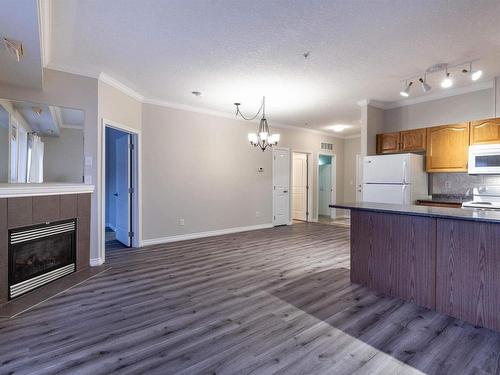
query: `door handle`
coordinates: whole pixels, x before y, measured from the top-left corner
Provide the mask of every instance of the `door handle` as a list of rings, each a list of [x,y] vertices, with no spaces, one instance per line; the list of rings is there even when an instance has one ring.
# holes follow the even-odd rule
[[[284,190],[283,193],[288,193],[288,190]]]
[[[116,197],[120,194],[117,193],[112,194]]]

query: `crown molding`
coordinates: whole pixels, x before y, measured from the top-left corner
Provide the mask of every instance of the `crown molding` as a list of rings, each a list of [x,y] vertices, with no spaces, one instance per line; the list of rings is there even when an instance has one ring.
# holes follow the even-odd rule
[[[343,137],[343,139],[353,139],[360,138],[361,136],[361,134],[353,134],[355,135],[351,135]]]
[[[365,106],[370,106],[381,109],[386,110],[427,102],[449,97],[470,93],[487,89],[494,87],[494,81],[490,80],[471,84],[471,85],[453,88],[417,97],[391,102],[386,102],[369,99],[364,99],[357,102],[358,106],[362,107]]]
[[[42,66],[46,66],[50,60],[51,46],[52,25],[52,21],[51,17],[52,13],[52,5],[50,0],[38,0],[37,3],[39,24],[40,44],[41,52]]]
[[[385,109],[386,105],[382,102],[376,100],[370,99],[364,99],[357,102],[357,105],[361,107],[368,106],[370,106],[381,109]]]
[[[232,114],[225,112],[187,105],[163,100],[155,98],[148,97],[132,89],[120,81],[103,72],[97,73],[90,70],[84,70],[72,68],[50,62],[46,66],[46,68],[97,79],[115,88],[125,94],[142,103],[191,112],[210,115],[214,116],[238,121],[242,123],[249,123],[247,122],[259,123],[259,120],[247,121]],[[272,127],[279,128],[284,128],[294,130],[307,132],[339,139],[347,139],[352,136],[342,136],[325,131],[307,128],[286,124],[272,122]],[[355,134],[355,137],[360,136]]]
[[[99,75],[99,81],[103,82],[115,88],[136,100],[142,102],[144,102],[145,96],[132,89],[118,80],[110,76],[103,72],[102,71]]]
[[[88,69],[82,69],[70,67],[60,64],[56,64],[50,61],[43,67],[47,69],[58,71],[71,74],[78,75],[90,78],[99,79],[100,74],[101,73],[96,71]]]
[[[83,130],[83,127],[79,125],[62,124],[61,125],[61,129],[68,129],[79,130]]]

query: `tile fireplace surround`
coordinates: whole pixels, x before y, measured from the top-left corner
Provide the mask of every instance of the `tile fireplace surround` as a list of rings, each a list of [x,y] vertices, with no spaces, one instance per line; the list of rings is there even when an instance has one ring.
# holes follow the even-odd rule
[[[91,194],[95,188],[91,185],[73,184],[0,184],[0,305],[8,301],[8,279],[9,255],[8,234],[10,229],[19,228],[71,219],[76,219],[76,272],[89,268],[90,246],[90,218]],[[45,288],[51,284],[47,284],[32,292]]]

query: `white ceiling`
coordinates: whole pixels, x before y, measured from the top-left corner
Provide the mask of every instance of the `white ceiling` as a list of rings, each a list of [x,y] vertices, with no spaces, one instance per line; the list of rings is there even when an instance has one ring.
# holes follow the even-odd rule
[[[0,83],[4,83],[12,85],[42,89],[42,63],[39,28],[37,0],[0,0]],[[23,42],[24,56],[20,62],[4,47],[3,40],[5,37],[17,40]]]
[[[295,1],[287,0],[256,1],[244,0],[112,0],[102,1],[52,0],[51,5],[49,67],[96,76],[103,72],[151,100],[196,107],[230,114],[234,112],[233,102],[240,101],[242,111],[248,113],[257,109],[262,95],[266,95],[269,124],[279,123],[324,130],[335,124],[353,125],[344,135],[358,132],[360,112],[357,102],[364,99],[391,102],[400,100],[401,80],[420,73],[431,65],[441,62],[453,63],[469,59],[481,59],[474,67],[484,69],[483,83],[500,74],[500,1],[496,0],[391,0],[352,1],[340,0]],[[433,95],[443,90],[438,87],[439,77],[435,76],[428,79],[434,87]],[[422,95],[415,83],[412,96]],[[190,93],[195,89],[204,94],[197,98]],[[457,85],[469,85],[469,81],[462,79]],[[308,60],[301,55],[307,51],[311,51]]]

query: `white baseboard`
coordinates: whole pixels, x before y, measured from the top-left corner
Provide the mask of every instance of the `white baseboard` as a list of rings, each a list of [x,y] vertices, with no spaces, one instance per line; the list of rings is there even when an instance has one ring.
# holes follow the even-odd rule
[[[104,260],[100,257],[96,258],[90,259],[90,266],[92,267],[99,266],[103,264],[104,264]]]
[[[105,226],[110,228],[112,231],[116,231],[116,230],[115,226],[109,223],[106,223]]]
[[[248,226],[230,228],[218,230],[194,233],[164,237],[160,238],[148,239],[142,241],[142,246],[145,246],[161,244],[180,241],[221,235],[242,232],[270,228],[274,225],[270,223],[268,224],[263,224]]]

